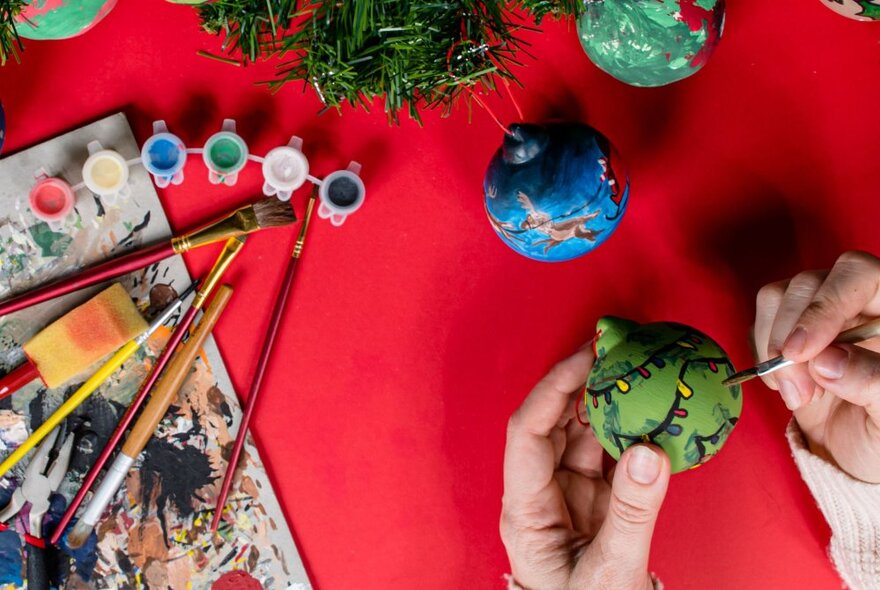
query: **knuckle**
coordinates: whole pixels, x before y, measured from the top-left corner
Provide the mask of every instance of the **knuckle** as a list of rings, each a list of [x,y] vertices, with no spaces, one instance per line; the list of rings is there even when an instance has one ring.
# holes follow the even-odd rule
[[[779,283],[773,283],[764,286],[758,291],[756,299],[756,304],[759,309],[773,308],[778,307],[782,300],[784,295],[784,287]]]
[[[799,273],[792,278],[789,284],[789,290],[795,294],[814,293],[821,285],[823,281],[822,275],[815,271],[805,271]]]
[[[842,253],[838,258],[835,265],[845,266],[868,267],[876,270],[880,270],[880,259],[864,251],[852,250]]]
[[[620,533],[629,534],[641,528],[652,521],[654,517],[654,512],[650,507],[646,506],[638,500],[615,494],[613,500],[610,504],[610,509],[616,518],[612,519],[616,526],[621,528]]]

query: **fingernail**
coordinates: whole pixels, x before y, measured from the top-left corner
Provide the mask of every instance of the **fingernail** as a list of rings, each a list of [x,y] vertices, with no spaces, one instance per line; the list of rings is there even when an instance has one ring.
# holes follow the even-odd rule
[[[806,342],[807,335],[805,329],[799,326],[788,338],[783,346],[783,351],[789,356],[799,355],[804,349]]]
[[[660,457],[649,447],[638,445],[633,448],[627,464],[627,471],[631,479],[642,484],[650,484],[654,482],[659,475],[661,463]]]
[[[779,392],[787,408],[792,411],[796,410],[800,406],[801,401],[797,386],[792,381],[782,379],[779,383]]]
[[[831,346],[819,354],[813,361],[813,367],[819,375],[827,379],[832,380],[840,379],[843,375],[847,365],[849,358],[848,352],[835,346]]]

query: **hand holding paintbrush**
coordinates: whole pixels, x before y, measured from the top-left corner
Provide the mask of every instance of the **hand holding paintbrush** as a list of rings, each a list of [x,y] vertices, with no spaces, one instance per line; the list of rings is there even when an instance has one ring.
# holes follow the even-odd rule
[[[294,222],[296,218],[289,204],[272,197],[238,209],[198,230],[174,237],[167,242],[140,249],[109,260],[47,285],[0,302],[0,316],[4,315],[83,288],[120,276],[162,260],[176,254],[181,254],[195,248],[237,236],[249,234],[262,229],[287,225]]]
[[[187,377],[191,366],[208,336],[225,308],[232,294],[232,288],[225,284],[218,291],[191,337],[174,356],[154,389],[150,400],[129,435],[120,452],[108,471],[81,518],[67,537],[68,545],[72,548],[78,548],[86,541],[109,503],[122,483],[129,470],[152,436]]]

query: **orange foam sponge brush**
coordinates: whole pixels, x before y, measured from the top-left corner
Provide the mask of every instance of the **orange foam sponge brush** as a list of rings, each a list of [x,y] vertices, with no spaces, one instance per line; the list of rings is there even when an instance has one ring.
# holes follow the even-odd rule
[[[116,283],[91,299],[72,310],[45,328],[22,346],[29,362],[11,372],[0,380],[0,398],[7,396],[39,376],[49,389],[59,386],[81,373],[147,329],[147,324],[123,287]]]

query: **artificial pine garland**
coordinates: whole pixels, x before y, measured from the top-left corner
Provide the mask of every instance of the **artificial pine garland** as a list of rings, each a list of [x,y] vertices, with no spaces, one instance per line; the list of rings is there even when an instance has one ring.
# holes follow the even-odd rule
[[[537,24],[543,17],[577,15],[585,0],[448,0],[210,0],[197,6],[204,30],[223,37],[222,50],[239,63],[277,59],[277,78],[265,83],[274,91],[290,81],[301,81],[313,88],[326,106],[339,108],[345,102],[368,109],[376,97],[382,97],[389,119],[396,122],[404,108],[418,122],[420,108],[441,107],[447,113],[457,96],[479,83],[487,91],[494,90],[496,77],[515,82],[510,66],[517,63],[515,55],[524,46],[516,34],[531,27],[522,21],[522,14],[530,14]],[[0,0],[0,66],[11,57],[17,61],[23,48],[16,29],[15,18],[31,0]]]
[[[243,63],[272,58],[278,59],[277,78],[265,83],[275,91],[288,82],[300,80],[312,87],[326,106],[339,108],[344,102],[369,108],[376,97],[382,97],[389,119],[396,122],[403,108],[418,122],[420,108],[442,107],[447,112],[458,95],[478,82],[487,90],[494,90],[495,76],[515,82],[509,66],[516,63],[515,53],[523,47],[516,33],[529,28],[515,11],[529,12],[537,24],[546,15],[562,16],[578,14],[582,0],[460,1],[402,0],[215,0],[198,6],[204,30],[223,36],[223,50]]]
[[[19,15],[22,9],[29,3],[28,0],[0,0],[0,66],[5,65],[8,59],[13,58],[17,63],[19,60],[19,55],[24,49],[16,28],[15,17]]]

